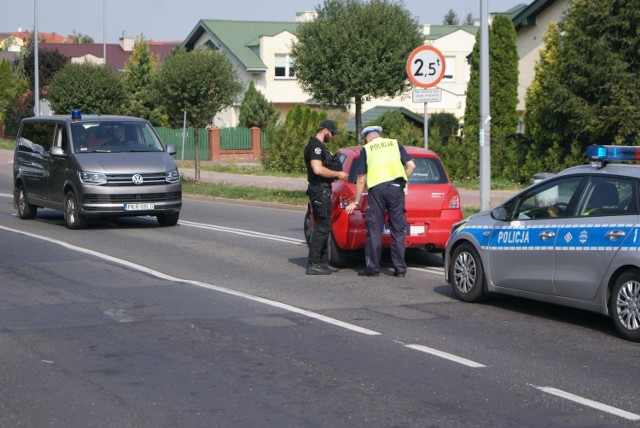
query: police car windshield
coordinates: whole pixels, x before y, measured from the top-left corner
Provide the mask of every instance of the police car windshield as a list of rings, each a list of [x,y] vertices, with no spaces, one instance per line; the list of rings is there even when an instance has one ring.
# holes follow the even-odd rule
[[[71,124],[73,145],[75,153],[106,153],[129,152],[159,152],[164,151],[164,148],[149,124],[142,122],[100,121],[93,122],[79,122]]]

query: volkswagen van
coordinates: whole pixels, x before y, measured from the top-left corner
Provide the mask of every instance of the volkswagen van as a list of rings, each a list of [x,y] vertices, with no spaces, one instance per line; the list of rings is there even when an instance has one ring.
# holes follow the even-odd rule
[[[13,170],[14,186],[14,205],[21,219],[34,219],[39,208],[47,208],[63,212],[68,229],[84,228],[90,218],[110,218],[122,216],[154,216],[161,226],[171,226],[177,224],[182,203],[180,175],[172,156],[177,151],[173,145],[164,146],[151,124],[143,119],[123,116],[83,115],[78,110],[67,116],[57,115],[26,118],[21,122],[16,141]]]

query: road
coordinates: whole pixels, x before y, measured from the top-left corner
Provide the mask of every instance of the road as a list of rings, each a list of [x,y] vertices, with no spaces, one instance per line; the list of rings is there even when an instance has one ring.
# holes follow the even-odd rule
[[[42,209],[35,220],[19,220],[11,203],[10,164],[2,163],[0,173],[0,426],[133,426],[137,427],[286,426],[638,426],[640,408],[636,377],[638,345],[618,338],[610,321],[601,315],[500,296],[485,304],[471,305],[457,301],[444,281],[440,257],[415,251],[408,256],[411,268],[406,279],[392,278],[390,266],[379,278],[360,278],[355,273],[363,268],[362,255],[355,254],[350,267],[328,277],[304,276],[307,249],[303,242],[301,209],[186,198],[178,227],[160,228],[154,219],[140,218],[91,222],[86,230],[67,231],[60,213]]]

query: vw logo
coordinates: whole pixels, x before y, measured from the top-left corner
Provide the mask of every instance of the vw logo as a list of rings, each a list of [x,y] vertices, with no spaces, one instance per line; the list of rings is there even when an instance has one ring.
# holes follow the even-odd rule
[[[138,174],[134,174],[132,177],[132,179],[133,183],[137,185],[141,185],[143,183],[143,179],[142,175]]]

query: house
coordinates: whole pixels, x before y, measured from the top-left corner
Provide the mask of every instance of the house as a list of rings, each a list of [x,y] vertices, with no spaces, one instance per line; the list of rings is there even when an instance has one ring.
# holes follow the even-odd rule
[[[298,104],[311,104],[311,96],[301,89],[295,77],[295,71],[289,54],[291,45],[295,40],[295,33],[299,21],[292,22],[232,21],[228,20],[200,20],[181,45],[189,51],[202,47],[207,47],[221,51],[227,54],[238,74],[240,81],[247,87],[249,81],[253,81],[256,88],[270,101],[283,117]],[[230,108],[215,117],[214,125],[218,127],[236,126],[239,114],[238,108]],[[307,15],[299,15],[299,20],[307,19]]]
[[[535,63],[540,59],[540,51],[544,49],[543,38],[551,22],[559,22],[564,14],[569,8],[571,0],[536,0],[522,10],[512,19],[517,35],[517,47],[519,58],[518,111],[522,119],[524,113],[526,92],[531,85],[535,76]]]
[[[203,46],[218,49],[228,55],[245,86],[250,80],[280,112],[282,117],[297,104],[316,105],[310,94],[305,93],[297,84],[294,67],[289,56],[291,44],[296,40],[295,33],[299,22],[314,18],[312,12],[297,13],[296,22],[279,22],[200,20],[181,45],[189,51]],[[453,113],[458,119],[463,117],[466,105],[466,89],[470,76],[470,69],[467,58],[472,51],[479,26],[479,25],[465,26],[423,25],[422,29],[426,44],[436,47],[445,57],[445,76],[437,87],[443,90],[441,101],[427,104],[428,113],[439,112]],[[511,18],[516,29],[518,51],[520,58],[519,70],[518,109],[522,117],[526,91],[533,81],[535,61],[539,58],[539,50],[543,48],[542,37],[551,21],[559,21],[571,0],[534,0],[530,5],[520,4],[500,14],[505,14]],[[378,107],[398,109],[424,117],[425,104],[412,103],[411,90],[394,98],[368,100],[362,105],[363,112]],[[235,126],[238,120],[238,103],[237,107],[228,109],[214,117],[214,125],[218,127]],[[351,129],[350,121],[346,125]],[[497,14],[492,12],[490,18]]]
[[[95,64],[103,64],[105,49],[106,47],[106,56],[107,64],[116,74],[123,74],[126,63],[132,54],[133,49],[136,40],[133,38],[121,37],[118,44],[113,44],[91,43],[87,44],[63,43],[39,43],[39,49],[44,50],[57,50],[63,55],[70,58],[72,62],[77,63],[89,62]],[[180,42],[161,42],[147,41],[150,50],[156,59],[161,63],[168,54],[175,48],[180,45]]]
[[[30,31],[24,31],[20,28],[15,32],[0,32],[0,50],[5,51],[20,52],[31,36],[32,32]],[[74,39],[70,36],[61,36],[55,33],[50,33],[38,32],[38,43],[72,43]]]

